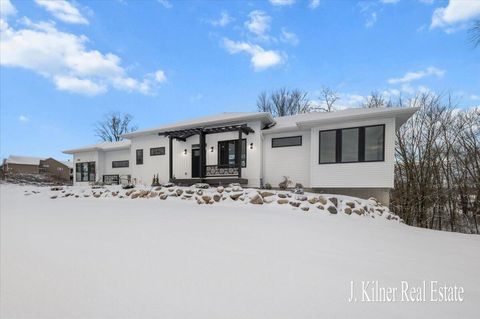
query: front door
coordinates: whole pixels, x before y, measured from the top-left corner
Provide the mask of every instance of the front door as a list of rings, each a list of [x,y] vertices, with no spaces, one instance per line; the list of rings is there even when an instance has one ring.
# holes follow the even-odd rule
[[[200,150],[198,147],[192,146],[192,166],[191,170],[192,174],[192,178],[199,178],[200,176]]]

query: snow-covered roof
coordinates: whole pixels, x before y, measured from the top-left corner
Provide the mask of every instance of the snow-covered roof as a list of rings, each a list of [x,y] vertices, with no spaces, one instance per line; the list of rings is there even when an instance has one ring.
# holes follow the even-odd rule
[[[352,120],[356,120],[380,118],[393,117],[396,119],[396,126],[399,127],[419,109],[417,108],[410,107],[408,108],[353,108],[331,112],[314,112],[281,117],[275,119],[276,123],[274,126],[263,130],[264,134],[303,129],[307,129],[317,125],[327,123],[344,122]]]
[[[247,121],[260,120],[265,124],[275,123],[275,121],[270,113],[266,112],[224,112],[213,115],[177,122],[176,123],[138,131],[122,135],[121,137],[130,138],[143,135],[156,134],[163,131],[183,129],[198,127],[209,127],[221,124],[222,125]]]
[[[46,158],[37,157],[21,156],[14,155],[10,155],[6,160],[7,165],[8,164],[12,164],[31,165],[39,165],[40,160],[45,160]]]
[[[128,149],[130,146],[130,141],[128,140],[122,140],[124,141],[112,142],[105,142],[94,144],[89,145],[82,147],[74,149],[64,150],[63,153],[67,154],[71,154],[90,151],[99,151],[97,150],[106,151],[111,151],[115,150]]]

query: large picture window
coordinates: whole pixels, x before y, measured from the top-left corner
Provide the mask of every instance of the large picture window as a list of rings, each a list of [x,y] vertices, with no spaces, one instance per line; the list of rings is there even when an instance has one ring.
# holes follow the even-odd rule
[[[238,140],[231,140],[227,141],[218,141],[218,166],[229,167],[237,167],[236,154],[236,150],[238,146]],[[241,167],[246,167],[246,160],[247,162],[246,153],[246,139],[242,139],[241,146],[240,144],[241,150]]]
[[[165,155],[165,147],[158,147],[154,148],[150,148],[150,156],[154,156]]]
[[[371,126],[331,130],[319,132],[319,164],[338,163],[372,162],[379,161],[384,161],[384,145],[385,125]]]
[[[302,144],[302,136],[293,136],[289,137],[273,138],[272,139],[272,148],[284,147],[297,146],[301,146]]]
[[[119,161],[112,161],[112,168],[122,168],[129,167],[129,160],[123,160]]]
[[[79,182],[94,182],[96,178],[95,171],[95,162],[84,162],[80,163],[76,163],[76,181]]]
[[[136,164],[138,165],[142,165],[143,163],[143,149],[137,149],[136,152]]]

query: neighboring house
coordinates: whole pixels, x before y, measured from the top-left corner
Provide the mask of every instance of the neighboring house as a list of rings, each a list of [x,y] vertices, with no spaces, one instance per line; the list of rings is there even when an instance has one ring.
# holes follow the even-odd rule
[[[73,163],[70,161],[58,161],[52,158],[45,158],[22,156],[11,155],[6,159],[4,160],[3,169],[6,174],[37,174],[48,175],[54,178],[66,181],[71,181],[73,174]]]
[[[150,185],[154,175],[158,174],[160,182],[174,181],[181,184],[191,184],[202,181],[214,184],[236,182],[253,187],[259,187],[267,183],[276,188],[286,175],[294,183],[300,183],[306,188],[322,191],[360,196],[374,196],[388,203],[389,191],[394,185],[394,163],[395,131],[416,112],[418,108],[377,108],[373,109],[351,109],[328,113],[311,113],[275,118],[269,113],[225,113],[134,132],[122,135],[126,140],[118,142],[102,143],[64,151],[64,153],[73,155],[76,184],[98,181],[113,182],[130,179],[135,183]]]

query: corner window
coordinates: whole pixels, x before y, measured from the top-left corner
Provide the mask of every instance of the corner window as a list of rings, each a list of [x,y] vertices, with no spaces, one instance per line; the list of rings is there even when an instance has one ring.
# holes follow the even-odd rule
[[[137,149],[136,152],[136,164],[138,165],[142,165],[143,163],[143,149]]]
[[[122,160],[120,161],[112,161],[112,168],[122,168],[129,167],[129,161],[127,160]]]
[[[319,132],[319,164],[336,163],[344,163],[367,162],[384,161],[384,145],[385,125],[371,126],[331,130]]]
[[[236,156],[236,150],[238,146],[238,140],[231,140],[227,141],[218,141],[218,166],[227,167],[234,167],[238,166]],[[241,155],[241,167],[246,167],[246,139],[242,139],[240,147],[241,147],[240,153]]]
[[[76,181],[79,182],[94,182],[95,180],[95,162],[84,162],[82,163],[76,163]]]
[[[289,137],[273,138],[272,139],[272,148],[285,147],[297,146],[301,146],[302,144],[302,136],[293,136]]]
[[[150,156],[154,156],[165,155],[165,147],[158,147],[154,148],[150,148]]]

